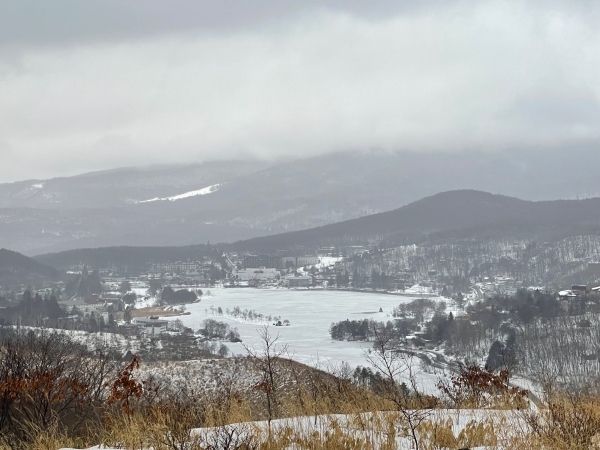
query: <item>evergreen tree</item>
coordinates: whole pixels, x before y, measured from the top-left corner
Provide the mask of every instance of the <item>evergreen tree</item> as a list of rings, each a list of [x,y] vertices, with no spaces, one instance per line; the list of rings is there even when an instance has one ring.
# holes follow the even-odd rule
[[[487,360],[486,359],[485,367],[487,370],[494,371],[498,370],[501,366],[504,352],[505,348],[503,344],[498,341],[494,341],[490,348]]]
[[[358,269],[355,268],[353,272],[352,279],[352,285],[354,288],[358,288],[361,286],[361,282],[359,272],[358,274]]]
[[[121,282],[118,289],[120,293],[124,294],[130,291],[132,287],[130,281],[126,280],[125,280]]]

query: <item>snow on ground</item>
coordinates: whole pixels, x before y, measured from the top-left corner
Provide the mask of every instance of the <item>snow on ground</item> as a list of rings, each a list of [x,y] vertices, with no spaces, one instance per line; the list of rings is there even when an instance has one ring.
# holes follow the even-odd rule
[[[332,429],[337,428],[347,435],[361,441],[370,443],[369,448],[377,449],[382,448],[389,448],[390,438],[385,425],[391,419],[392,423],[397,423],[401,420],[393,412],[372,412],[368,413],[346,415],[338,414],[298,417],[275,420],[271,422],[271,434],[275,436],[282,433],[286,430],[293,430],[294,434],[310,439],[315,433],[323,437],[330,433]],[[452,433],[457,438],[470,422],[496,424],[495,434],[500,442],[492,448],[502,448],[501,440],[513,437],[519,431],[526,427],[523,417],[513,411],[501,410],[453,410],[442,409],[432,411],[427,420],[433,423],[441,424],[450,421],[452,425]],[[239,437],[243,441],[243,436],[254,436],[261,440],[266,440],[268,425],[266,421],[259,421],[226,425],[227,433],[222,433],[219,428],[201,428],[192,430],[193,435],[200,436],[203,442],[210,442],[219,446],[219,438]],[[413,444],[409,436],[398,432],[394,438],[396,450],[408,450],[414,448]],[[487,449],[492,447],[476,446],[473,450]],[[420,437],[422,445],[427,439],[424,435]],[[292,444],[285,448],[290,450],[297,447]]]
[[[54,328],[43,328],[22,326],[20,327],[13,327],[16,329],[26,331],[30,330],[39,333],[43,332],[60,333],[65,335],[74,341],[86,345],[91,352],[96,349],[99,344],[121,349],[124,353],[128,348],[135,352],[139,344],[138,340],[129,338],[119,334],[104,332],[95,332],[91,333],[86,331],[78,330],[69,330]]]
[[[314,267],[321,269],[334,266],[337,262],[343,261],[343,257],[338,257],[322,256],[324,257],[319,257],[319,263],[315,264]]]
[[[370,442],[369,449],[389,448],[390,435],[386,426],[390,421],[395,424],[397,434],[392,438],[395,442],[395,449],[406,450],[414,448],[409,437],[400,433],[397,425],[400,419],[395,416],[393,412],[373,412],[368,413],[345,415],[338,414],[296,417],[272,420],[271,425],[271,435],[276,436],[284,434],[285,430],[290,430],[296,435],[310,440],[316,434],[323,439],[334,429],[338,429],[345,435],[366,443]],[[494,430],[499,442],[494,447],[476,446],[470,448],[477,450],[496,448],[503,448],[502,441],[514,437],[527,429],[523,416],[514,411],[502,410],[479,410],[433,410],[427,420],[433,423],[441,424],[451,422],[453,435],[457,438],[470,422],[483,423],[495,423]],[[240,444],[254,436],[259,441],[266,441],[268,426],[267,421],[258,421],[232,424],[217,428],[200,428],[191,430],[193,435],[200,438],[200,441],[212,444],[212,448],[223,448],[230,447],[225,443],[237,440]],[[96,446],[87,450],[98,449],[112,450],[112,448]],[[420,436],[421,444],[428,439],[424,436]],[[294,444],[290,444],[287,449],[297,448]]]
[[[152,199],[135,202],[138,203],[145,203],[159,201],[174,201],[186,198],[197,196],[203,196],[217,191],[224,184],[222,183],[216,184],[197,190],[191,191],[181,194],[174,196],[161,198],[157,197]]]
[[[208,318],[224,322],[238,329],[244,344],[258,351],[262,348],[259,332],[264,325],[256,322],[244,322],[243,319],[217,315],[210,311],[221,307],[224,313],[237,306],[242,309],[252,310],[265,316],[280,316],[282,321],[288,319],[291,326],[269,326],[269,332],[274,336],[279,335],[278,348],[286,346],[290,357],[299,362],[326,369],[329,365],[338,367],[341,362],[346,362],[352,367],[369,365],[366,355],[370,351],[372,344],[368,342],[331,340],[329,328],[332,323],[348,319],[353,320],[372,319],[378,321],[392,320],[391,311],[401,303],[408,303],[419,297],[389,295],[364,292],[346,292],[342,291],[275,289],[271,290],[251,289],[220,288],[211,290],[213,297],[203,297],[200,303],[186,305],[186,312],[191,314],[178,317],[184,324],[195,331],[202,327],[202,322]],[[419,383],[422,390],[429,391],[434,388],[439,375],[419,370]],[[225,343],[234,355],[246,355],[246,351],[241,343]],[[420,360],[416,357],[413,361],[416,368],[421,366]],[[434,299],[444,300],[441,296]]]
[[[407,294],[416,295],[433,295],[434,293],[433,289],[431,287],[425,286],[421,286],[420,284],[416,284],[406,289],[403,292]]]
[[[138,308],[150,307],[155,306],[157,301],[157,297],[149,295],[148,287],[132,287],[131,292],[134,292],[137,296],[135,305],[137,309]]]

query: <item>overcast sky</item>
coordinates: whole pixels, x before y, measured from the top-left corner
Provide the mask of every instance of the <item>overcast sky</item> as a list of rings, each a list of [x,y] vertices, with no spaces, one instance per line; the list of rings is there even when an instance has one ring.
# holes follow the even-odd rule
[[[123,166],[189,162],[250,156],[265,158],[304,156],[342,150],[381,149],[391,151],[504,151],[517,148],[563,148],[600,141],[600,1],[416,1],[220,0],[158,1],[0,0],[0,182],[31,178],[47,178]]]

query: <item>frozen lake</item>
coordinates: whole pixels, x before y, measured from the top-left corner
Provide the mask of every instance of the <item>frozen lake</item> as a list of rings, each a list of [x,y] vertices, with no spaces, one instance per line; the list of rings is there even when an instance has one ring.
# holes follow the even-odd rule
[[[245,344],[260,351],[261,345],[258,331],[265,325],[260,323],[247,323],[232,317],[212,315],[211,306],[215,309],[221,307],[224,312],[237,306],[243,310],[248,309],[267,316],[279,316],[290,321],[290,326],[279,327],[270,325],[269,330],[272,335],[279,335],[279,346],[287,345],[289,355],[297,361],[325,368],[328,363],[337,365],[343,361],[348,362],[352,368],[358,365],[368,365],[364,353],[371,347],[371,343],[334,341],[330,337],[329,328],[332,323],[348,319],[350,320],[373,319],[379,321],[392,320],[391,311],[400,304],[410,302],[418,297],[410,297],[371,293],[319,290],[260,289],[246,288],[209,289],[213,296],[203,296],[200,303],[186,305],[186,310],[192,314],[179,317],[185,325],[195,330],[201,328],[203,320],[210,318],[227,323],[237,328]],[[225,343],[233,353],[245,355],[245,351],[240,344]]]

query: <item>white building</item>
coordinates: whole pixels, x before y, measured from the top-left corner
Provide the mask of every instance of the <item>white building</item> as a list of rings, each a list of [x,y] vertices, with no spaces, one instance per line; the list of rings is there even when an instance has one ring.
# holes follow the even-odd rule
[[[172,262],[166,263],[152,264],[151,269],[152,273],[162,273],[166,272],[185,273],[196,273],[201,263],[195,262],[183,262],[177,261],[179,262],[170,263]]]
[[[167,331],[169,321],[160,319],[153,317],[138,317],[133,319],[133,324],[143,327],[145,335],[155,336]]]

